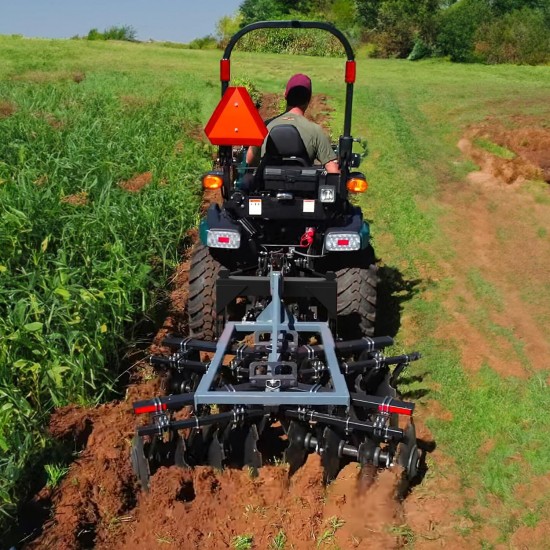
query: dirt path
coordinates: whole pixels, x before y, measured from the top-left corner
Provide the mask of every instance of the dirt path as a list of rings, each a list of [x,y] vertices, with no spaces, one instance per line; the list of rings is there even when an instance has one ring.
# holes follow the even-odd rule
[[[437,273],[430,273],[438,280],[448,279],[452,284],[444,305],[450,320],[438,333],[438,338],[458,344],[462,357],[462,366],[474,374],[485,364],[502,376],[525,378],[540,370],[548,370],[550,363],[550,237],[550,188],[529,186],[526,177],[547,178],[550,131],[538,125],[537,121],[514,117],[509,127],[492,120],[469,130],[457,146],[481,168],[469,175],[467,181],[445,187],[440,197],[448,213],[442,220],[445,241],[452,252],[451,259],[439,264]],[[473,521],[460,512],[468,501],[475,503],[479,498],[474,488],[460,487],[456,464],[437,449],[430,457],[432,467],[440,475],[426,477],[403,504],[408,527],[414,532],[415,548],[455,548],[478,547],[482,538],[497,548],[548,549],[549,521],[543,520],[535,528],[521,527],[512,535],[510,544],[502,544],[500,531],[488,521],[477,532]],[[485,151],[474,143],[475,137],[482,137],[510,150],[516,155],[513,159],[505,159]],[[435,402],[419,409],[417,417],[421,423],[431,416],[450,422],[453,417]],[[540,481],[541,492],[548,485],[548,475]],[[480,507],[478,511],[482,517],[488,510]]]
[[[456,334],[461,346],[465,368],[476,371],[484,362],[503,375],[524,377],[536,370],[547,369],[550,363],[550,289],[548,283],[550,271],[550,196],[545,188],[534,193],[525,188],[527,176],[550,180],[550,130],[535,125],[506,128],[501,122],[490,120],[470,130],[458,144],[461,150],[481,166],[480,171],[471,173],[459,190],[448,188],[442,198],[450,211],[444,223],[458,260],[444,266],[446,276],[454,280],[453,290],[447,301],[447,309],[454,318],[454,326],[448,327],[447,332]],[[475,145],[475,138],[486,139],[512,152],[516,156],[508,159],[490,153]],[[514,124],[526,123],[515,116]]]

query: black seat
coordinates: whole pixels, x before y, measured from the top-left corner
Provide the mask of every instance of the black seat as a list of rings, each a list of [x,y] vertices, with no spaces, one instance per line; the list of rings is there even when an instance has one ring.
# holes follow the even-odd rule
[[[289,124],[284,124],[273,127],[268,134],[265,153],[261,159],[253,178],[253,187],[258,190],[263,188],[264,173],[267,166],[274,167],[283,166],[310,167],[312,164],[303,141],[296,127]]]
[[[311,166],[311,162],[304,143],[296,127],[289,124],[284,124],[273,127],[269,133],[266,143],[266,150],[263,159],[265,165],[275,166],[286,165],[290,165]]]

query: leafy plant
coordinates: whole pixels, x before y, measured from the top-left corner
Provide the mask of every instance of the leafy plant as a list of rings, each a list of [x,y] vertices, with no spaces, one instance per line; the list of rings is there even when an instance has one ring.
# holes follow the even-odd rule
[[[282,529],[281,529],[273,539],[270,544],[270,550],[284,550],[286,545],[287,539],[286,535]]]
[[[239,535],[233,538],[232,543],[234,550],[251,550],[253,543],[253,536],[248,534],[242,534],[244,535]]]
[[[343,520],[335,516],[331,516],[327,521],[327,528],[323,532],[317,539],[317,548],[321,548],[321,546],[329,544],[333,542],[335,537],[336,531],[346,523]]]
[[[68,82],[29,83],[1,78],[0,95],[18,106],[11,116],[1,119],[0,176],[0,461],[0,512],[12,512],[19,495],[24,495],[28,465],[45,461],[48,445],[43,426],[52,408],[73,402],[85,404],[98,402],[111,394],[127,339],[131,339],[132,326],[155,305],[170,269],[178,260],[178,245],[195,218],[198,201],[198,174],[210,165],[201,145],[191,141],[186,130],[196,127],[200,104],[196,99],[184,100],[180,92],[168,89],[148,91],[140,97],[128,95],[124,84],[118,88],[110,73],[87,88]],[[124,187],[134,178],[148,184],[131,192]],[[61,473],[50,465],[52,481]],[[73,40],[66,47],[83,47]],[[175,145],[184,141],[181,151]]]
[[[47,476],[47,486],[54,488],[58,486],[60,482],[65,476],[69,472],[69,467],[61,464],[47,464],[44,466]]]

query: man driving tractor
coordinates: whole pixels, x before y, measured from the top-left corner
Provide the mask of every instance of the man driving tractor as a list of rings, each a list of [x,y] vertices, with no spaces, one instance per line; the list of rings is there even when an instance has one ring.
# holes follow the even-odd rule
[[[333,149],[328,137],[319,125],[309,120],[304,116],[311,100],[312,90],[311,78],[303,74],[296,74],[288,80],[285,92],[287,107],[284,113],[265,122],[269,132],[275,126],[289,124],[296,127],[307,151],[311,165],[316,159],[330,173],[339,173],[339,167],[337,161],[337,156]],[[246,160],[249,166],[257,166],[261,157],[265,154],[265,140],[260,152],[260,147],[249,147]]]

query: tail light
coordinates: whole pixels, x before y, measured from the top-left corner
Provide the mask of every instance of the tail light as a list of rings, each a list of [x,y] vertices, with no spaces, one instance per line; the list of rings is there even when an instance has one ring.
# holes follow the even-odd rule
[[[368,187],[368,184],[365,178],[359,177],[351,177],[347,182],[347,188],[349,192],[356,193],[362,193],[366,191]]]
[[[361,238],[359,233],[344,232],[340,233],[333,232],[326,235],[324,245],[326,251],[353,251],[361,249]]]
[[[208,173],[203,175],[202,179],[203,189],[220,189],[223,185],[223,178],[222,174],[213,172]]]
[[[214,230],[210,229],[207,233],[207,246],[213,248],[238,249],[240,246],[240,232],[233,230]]]

